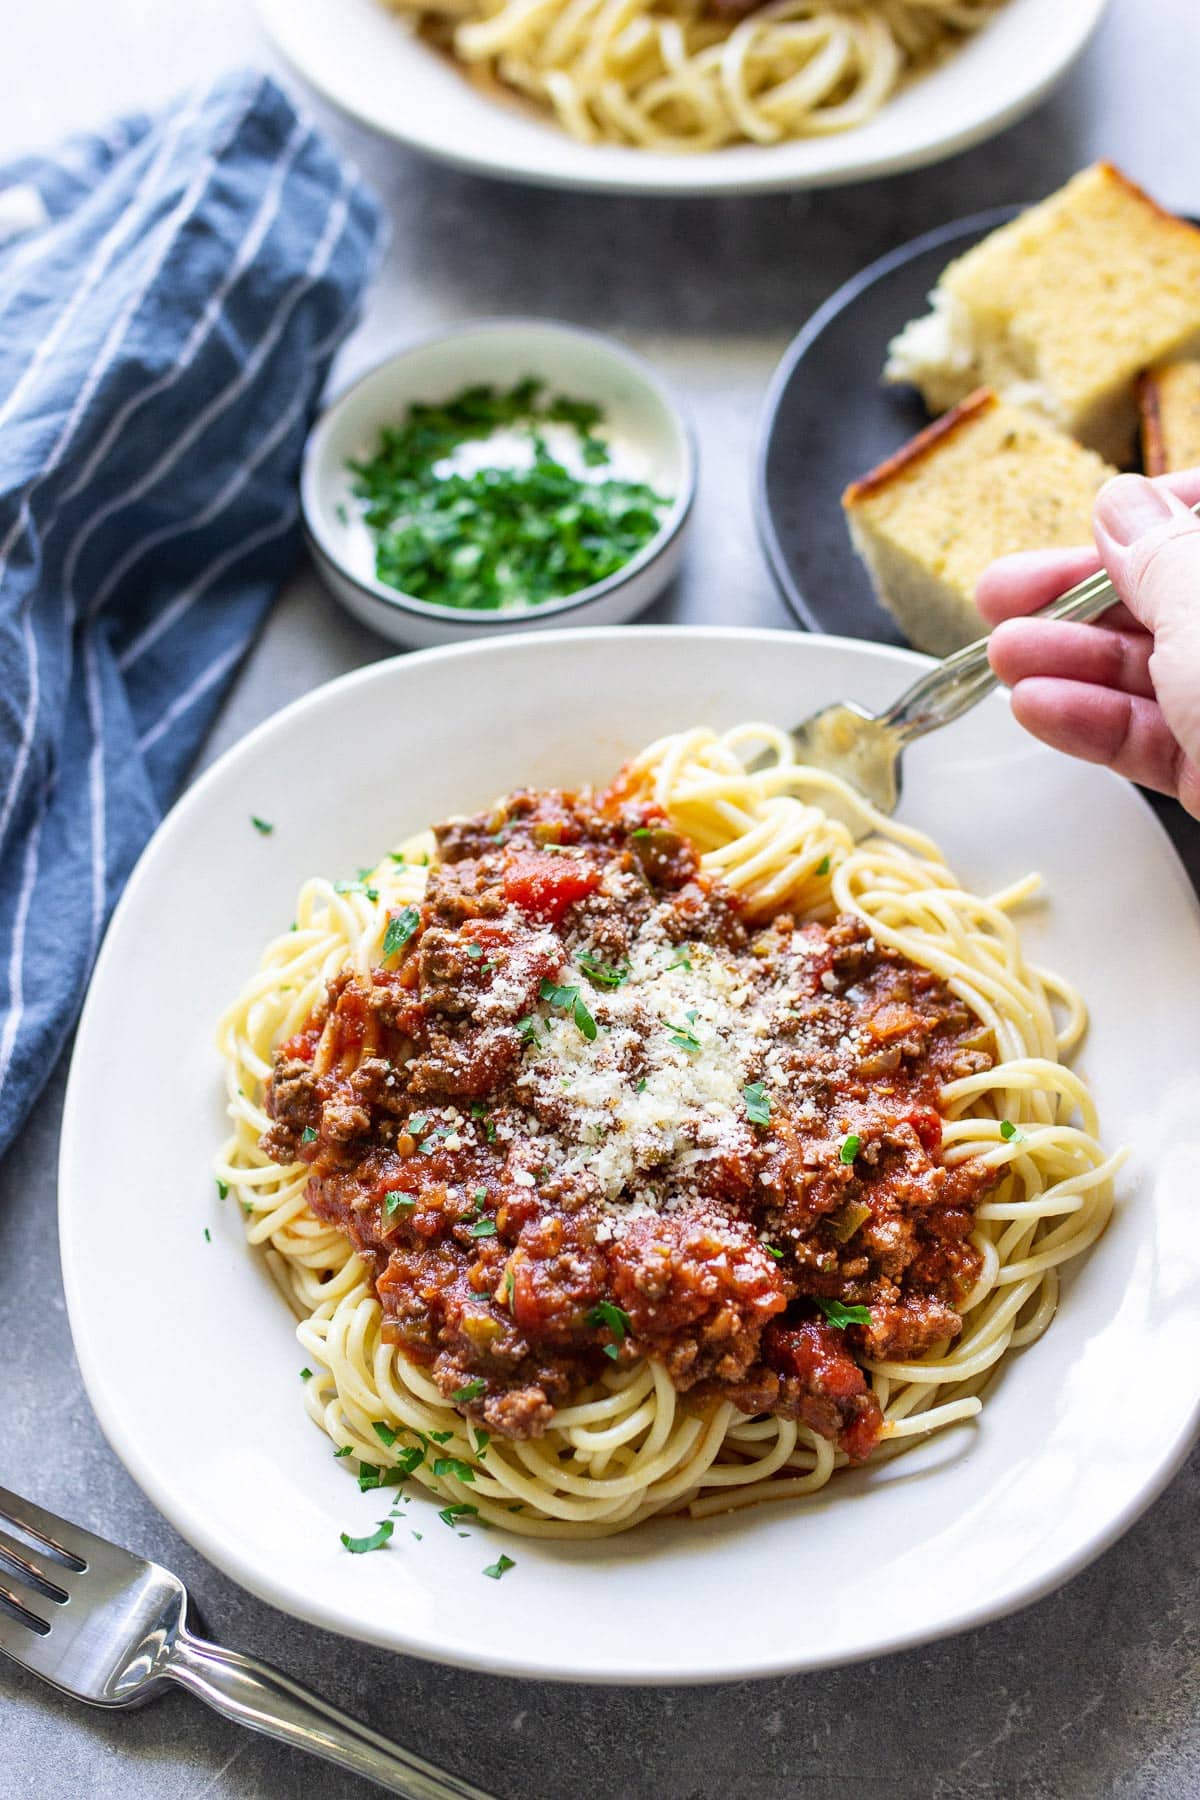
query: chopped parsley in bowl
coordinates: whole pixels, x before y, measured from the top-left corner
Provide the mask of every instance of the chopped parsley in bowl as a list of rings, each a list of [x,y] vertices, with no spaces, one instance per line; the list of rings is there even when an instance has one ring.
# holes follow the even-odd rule
[[[447,402],[411,405],[402,424],[382,428],[373,456],[350,462],[354,493],[374,542],[377,579],[420,600],[449,607],[501,610],[567,597],[616,573],[655,537],[670,500],[645,482],[624,479],[614,473],[598,404],[560,395],[544,399],[544,383],[529,376],[504,392],[484,383],[464,389]]]
[[[331,406],[308,436],[301,479],[301,503],[306,537],[318,571],[335,597],[361,620],[398,643],[419,647],[472,640],[485,632],[519,633],[567,623],[619,624],[643,610],[672,579],[680,563],[696,482],[695,453],[687,428],[655,373],[618,343],[592,332],[540,319],[493,319],[456,328],[406,349],[366,374]]]

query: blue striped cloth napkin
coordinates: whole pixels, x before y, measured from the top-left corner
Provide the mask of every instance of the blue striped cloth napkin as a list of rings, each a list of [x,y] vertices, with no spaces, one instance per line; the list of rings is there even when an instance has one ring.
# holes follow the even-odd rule
[[[297,477],[301,448],[334,351],[353,322],[382,237],[376,200],[270,78],[242,71],[185,96],[162,117],[125,119],[106,131],[0,169],[0,1152],[32,1107],[74,1021],[107,917],[138,853],[182,781],[228,684],[297,552]]]

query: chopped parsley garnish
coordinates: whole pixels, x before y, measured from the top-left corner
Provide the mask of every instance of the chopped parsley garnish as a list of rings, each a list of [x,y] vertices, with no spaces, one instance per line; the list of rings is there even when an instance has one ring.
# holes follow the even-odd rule
[[[612,1302],[606,1300],[599,1303],[586,1313],[586,1322],[589,1326],[599,1329],[608,1328],[618,1340],[622,1341],[631,1327],[630,1317],[626,1311]]]
[[[564,397],[545,402],[542,382],[527,378],[506,391],[478,384],[441,403],[411,405],[398,425],[383,428],[371,457],[349,464],[363,519],[375,542],[375,575],[398,590],[441,606],[499,611],[533,606],[587,587],[619,570],[656,535],[667,500],[644,483],[615,478],[608,470],[608,449],[593,429],[602,416],[592,404]],[[485,441],[497,433],[519,441],[525,453],[520,466],[478,466],[478,455],[460,471],[454,453],[460,445]],[[549,424],[567,428],[584,465],[600,471],[595,479],[582,478],[549,450],[546,433]]]
[[[251,815],[251,822],[256,831],[262,835],[270,835],[274,829],[274,824],[256,815]]]
[[[211,1231],[205,1226],[203,1234],[206,1242],[211,1243]]]
[[[871,1322],[871,1313],[867,1307],[860,1305],[846,1306],[840,1301],[817,1297],[815,1302],[830,1324],[839,1330],[853,1324],[870,1326]]]
[[[439,1444],[443,1444],[450,1441],[454,1434],[450,1429],[445,1431],[433,1431],[428,1434],[431,1441]]]
[[[218,1177],[216,1180],[216,1186],[219,1199],[223,1201],[228,1197],[229,1189],[229,1185],[225,1181]]]
[[[468,1228],[469,1235],[475,1238],[495,1237],[497,1230],[496,1222],[491,1219],[483,1219],[472,1223]]]
[[[781,1248],[768,1244],[764,1244],[763,1247],[770,1256],[776,1260],[783,1260],[784,1252]]]
[[[580,966],[594,983],[602,987],[615,989],[623,985],[630,975],[630,964],[612,965],[604,963],[587,951],[579,955],[577,959]]]
[[[372,1428],[376,1435],[385,1446],[390,1448],[394,1445],[398,1434],[396,1430],[383,1421],[373,1421]]]
[[[1006,1119],[1001,1121],[1000,1128],[1001,1136],[1005,1141],[1016,1142],[1025,1142],[1025,1133],[1010,1121]]]
[[[340,880],[333,883],[334,892],[340,895],[355,894],[362,894],[373,903],[378,900],[378,890],[366,884],[360,876],[354,880]]]
[[[427,1117],[422,1114],[412,1114],[406,1122],[408,1132],[417,1137],[426,1130],[428,1123]]]
[[[395,1464],[382,1468],[360,1460],[358,1475],[358,1484],[362,1493],[385,1487],[399,1487],[423,1460],[423,1452],[418,1445],[400,1449]]]
[[[645,839],[653,836],[653,828],[644,826],[635,829],[629,834],[633,839]]]
[[[452,1393],[450,1397],[457,1404],[475,1399],[484,1393],[486,1384],[482,1378],[474,1378]]]
[[[586,1323],[595,1329],[608,1329],[616,1341],[603,1347],[606,1355],[613,1360],[618,1360],[620,1347],[632,1325],[628,1313],[614,1303],[606,1300],[591,1308],[585,1316]]]
[[[440,1457],[434,1461],[432,1473],[436,1477],[452,1476],[464,1483],[474,1483],[477,1473],[470,1465],[455,1457]]]
[[[454,1528],[460,1518],[478,1514],[478,1507],[471,1503],[451,1503],[439,1511],[438,1516],[447,1526]]]
[[[764,1127],[769,1126],[772,1102],[761,1082],[755,1082],[744,1087],[743,1092],[747,1115],[751,1122],[757,1126]]]
[[[389,1519],[379,1523],[375,1532],[363,1537],[354,1538],[344,1532],[340,1534],[341,1543],[351,1554],[360,1554],[380,1549],[387,1544],[393,1533],[394,1525]]]
[[[349,1456],[352,1452],[351,1445],[345,1445],[333,1452],[334,1458],[339,1459]]]
[[[647,1078],[643,1075],[635,1085],[635,1092],[640,1093],[646,1090],[647,1084]]]
[[[851,1133],[846,1135],[842,1142],[839,1153],[839,1158],[842,1164],[852,1164],[861,1148],[861,1136]]]
[[[313,1378],[313,1371],[309,1368],[305,1367],[300,1370],[300,1379],[306,1382]]]
[[[667,967],[667,973],[679,968],[692,972],[692,963],[685,950],[681,949],[673,960]]]
[[[405,906],[400,912],[389,915],[381,952],[386,960],[408,942],[420,923],[420,914],[416,906]]]
[[[815,872],[818,877],[826,876],[830,873],[831,867],[831,857],[827,854],[818,865]]]
[[[597,1034],[597,1028],[593,1017],[582,999],[577,985],[561,986],[543,977],[539,987],[539,997],[554,1007],[571,1011],[576,1026],[586,1040],[593,1041]]]
[[[466,946],[466,954],[473,960],[477,961],[482,960],[484,954],[483,947],[477,943],[473,942],[469,942]]]
[[[481,1208],[486,1203],[488,1196],[486,1187],[479,1187],[474,1190],[472,1197],[477,1207]]]
[[[702,1048],[701,1041],[688,1026],[678,1026],[667,1020],[669,1041],[691,1055],[698,1054]]]
[[[302,1132],[300,1141],[303,1143],[310,1143],[316,1141],[318,1134],[316,1130],[310,1126],[306,1126]]]
[[[385,1195],[384,1200],[385,1215],[391,1218],[400,1208],[415,1207],[415,1196],[399,1190],[392,1190]]]
[[[529,1014],[517,1021],[517,1029],[522,1041],[540,1046],[541,1040],[537,1030],[537,1021],[533,1014]]]
[[[494,1563],[484,1568],[482,1572],[486,1577],[498,1580],[509,1570],[515,1566],[515,1561],[502,1552]]]
[[[490,1433],[475,1427],[473,1434],[476,1454],[481,1458],[485,1455],[490,1442]]]

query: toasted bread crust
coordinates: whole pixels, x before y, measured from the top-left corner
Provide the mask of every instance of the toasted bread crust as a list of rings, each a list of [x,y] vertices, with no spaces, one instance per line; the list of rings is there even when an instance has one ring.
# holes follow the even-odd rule
[[[1158,383],[1152,371],[1144,371],[1137,381],[1137,398],[1140,421],[1144,473],[1151,478],[1167,473],[1168,465],[1162,424],[1161,397]]]
[[[1171,226],[1181,233],[1193,239],[1200,235],[1195,225],[1166,209],[1114,164],[1102,158],[1093,167],[1096,172],[1104,175],[1115,185],[1120,187],[1131,197],[1139,201],[1163,223]]]
[[[984,387],[976,390],[917,434],[875,468],[848,486],[842,497],[843,506],[850,509],[885,489],[914,467],[942,448],[947,440],[988,414],[1000,403],[993,389]]]

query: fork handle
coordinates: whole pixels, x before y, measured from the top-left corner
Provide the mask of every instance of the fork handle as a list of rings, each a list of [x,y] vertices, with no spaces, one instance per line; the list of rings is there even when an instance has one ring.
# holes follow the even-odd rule
[[[268,1663],[213,1645],[181,1628],[163,1672],[219,1712],[245,1726],[352,1771],[409,1800],[495,1800],[482,1790],[439,1769],[330,1705]]]
[[[988,663],[988,639],[984,636],[943,661],[916,682],[880,716],[879,722],[894,731],[900,747],[958,718],[999,684]],[[1084,622],[1092,620],[1116,604],[1119,598],[1105,571],[1090,576],[1031,617]],[[1200,502],[1190,509],[1200,517]]]

